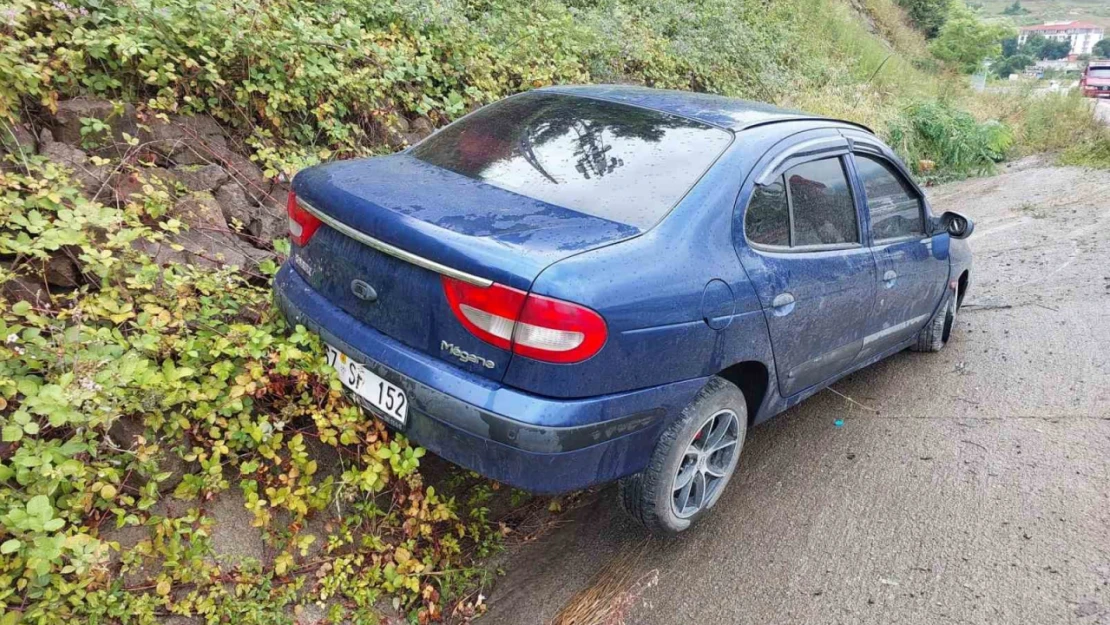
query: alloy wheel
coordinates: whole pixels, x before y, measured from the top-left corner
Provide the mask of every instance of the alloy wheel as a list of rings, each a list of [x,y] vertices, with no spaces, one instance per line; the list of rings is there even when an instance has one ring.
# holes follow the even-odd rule
[[[712,502],[727,478],[739,450],[739,438],[740,426],[735,412],[726,409],[716,413],[704,422],[688,445],[672,484],[672,506],[674,514],[680,518],[690,518]]]

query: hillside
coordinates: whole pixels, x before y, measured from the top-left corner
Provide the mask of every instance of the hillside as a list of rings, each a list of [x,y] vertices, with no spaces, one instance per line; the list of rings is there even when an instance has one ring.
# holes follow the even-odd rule
[[[1029,13],[1011,17],[1017,25],[1028,25],[1054,21],[1084,21],[1098,24],[1110,30],[1110,4],[1102,0],[1022,0],[1021,4]],[[981,7],[981,15],[986,18],[1007,17],[1002,12],[1013,4],[1012,0],[979,0],[971,5]]]
[[[976,94],[962,72],[996,47],[998,32],[957,10],[954,28],[929,44],[892,0],[400,0],[163,0],[46,2],[13,0],[0,14],[0,503],[0,624],[231,623],[247,625],[304,622],[324,604],[335,621],[377,622],[383,612],[404,614],[412,623],[481,613],[482,560],[518,529],[521,494],[443,466],[430,470],[423,452],[346,402],[316,335],[287,325],[271,304],[270,280],[289,251],[282,205],[291,175],[318,162],[396,152],[480,105],[548,84],[618,82],[746,97],[862,122],[887,138],[925,182],[990,173],[1001,160],[1034,151],[1060,150],[1071,162],[1106,166],[1110,149],[1083,99],[1009,89]],[[529,506],[556,509],[560,504],[541,500]]]

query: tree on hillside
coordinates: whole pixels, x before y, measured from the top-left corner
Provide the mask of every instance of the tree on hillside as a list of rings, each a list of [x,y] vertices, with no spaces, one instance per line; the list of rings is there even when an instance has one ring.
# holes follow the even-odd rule
[[[1062,40],[1048,39],[1041,35],[1032,35],[1027,39],[1025,44],[1021,47],[1020,52],[1030,55],[1037,59],[1046,59],[1053,60],[1065,58],[1070,54],[1071,47],[1069,40]]]
[[[948,18],[952,7],[952,0],[898,0],[898,4],[906,10],[915,27],[929,38],[937,37]]]
[[[1019,0],[1015,0],[1014,3],[1002,11],[1003,14],[1012,16],[1029,14],[1031,12],[1022,6]]]
[[[1035,34],[1028,37],[1020,49],[1021,53],[1031,56],[1037,59],[1041,59],[1044,48],[1050,43],[1043,35]]]
[[[1067,40],[1050,40],[1044,47],[1041,52],[1041,59],[1056,60],[1065,58],[1070,54],[1071,48],[1071,43]]]
[[[1019,53],[1011,56],[1000,59],[996,61],[992,69],[1000,78],[1008,78],[1011,74],[1020,73],[1026,68],[1035,64],[1036,60],[1027,54]]]
[[[1110,58],[1110,39],[1102,39],[1095,44],[1093,48],[1092,55],[1093,58]]]
[[[967,10],[957,6],[952,11],[948,19],[931,45],[934,56],[966,73],[972,73],[978,70],[984,60],[1001,55],[1001,41],[1012,35],[1012,28],[984,22]]]
[[[1002,57],[1007,58],[1012,56],[1018,53],[1019,49],[1018,39],[1015,37],[1008,37],[1001,42],[1002,53]]]
[[[1027,39],[1025,44],[1021,46],[1019,52],[1031,56],[1036,59],[1041,60],[1047,59],[1052,60],[1061,59],[1067,57],[1070,53],[1070,42],[1067,40],[1051,40],[1039,35],[1032,35]]]

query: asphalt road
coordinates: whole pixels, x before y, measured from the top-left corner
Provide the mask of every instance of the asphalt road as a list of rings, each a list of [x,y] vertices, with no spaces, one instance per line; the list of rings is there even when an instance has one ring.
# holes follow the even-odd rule
[[[938,187],[930,192],[936,210],[959,209],[975,218],[973,282],[951,343],[939,354],[902,353],[858,373],[750,433],[737,474],[709,520],[674,540],[651,538],[620,514],[612,487],[588,496],[557,528],[536,541],[515,548],[505,563],[507,574],[491,592],[488,624],[546,623],[564,610],[560,623],[684,624],[689,623],[1011,623],[1023,625],[1077,623],[1110,625],[1110,173],[1048,167],[1034,160],[1017,164],[998,176]]]

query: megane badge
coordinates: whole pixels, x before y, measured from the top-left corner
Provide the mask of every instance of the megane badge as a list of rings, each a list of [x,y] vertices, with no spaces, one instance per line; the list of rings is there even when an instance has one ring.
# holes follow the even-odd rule
[[[356,279],[351,282],[351,291],[356,297],[364,301],[371,302],[376,301],[378,296],[376,290],[364,281]]]

